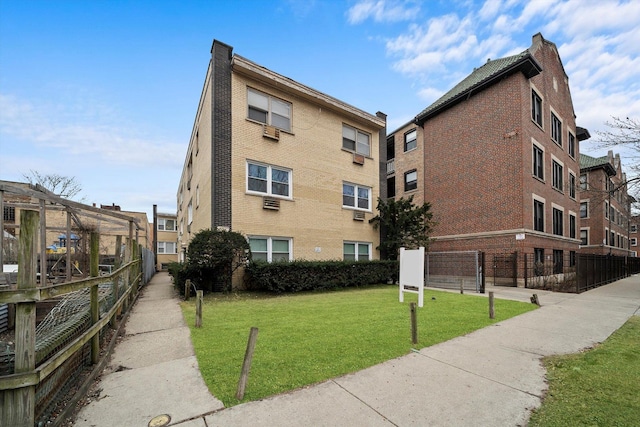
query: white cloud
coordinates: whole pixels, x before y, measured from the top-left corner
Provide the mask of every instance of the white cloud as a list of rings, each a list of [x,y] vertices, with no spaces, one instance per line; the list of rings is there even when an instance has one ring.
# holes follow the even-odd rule
[[[420,7],[415,1],[409,0],[360,0],[347,10],[347,19],[350,24],[358,24],[371,18],[376,22],[395,22],[413,19],[419,11]]]
[[[0,94],[0,134],[3,140],[17,139],[23,142],[29,142],[43,148],[54,148],[71,155],[82,156],[91,156],[114,165],[144,165],[180,167],[185,148],[184,144],[180,144],[157,140],[145,135],[140,131],[117,126],[110,121],[109,114],[100,115],[101,108],[93,102],[77,101],[81,104],[72,111],[49,102],[40,101],[28,102],[11,95]]]

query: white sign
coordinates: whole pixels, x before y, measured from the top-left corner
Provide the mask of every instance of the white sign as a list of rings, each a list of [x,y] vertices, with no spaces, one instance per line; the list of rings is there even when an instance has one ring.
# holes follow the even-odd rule
[[[519,233],[517,234],[516,235],[516,240],[525,240],[525,233]]]
[[[404,248],[400,248],[400,267],[399,290],[399,301],[403,303],[403,292],[418,293],[418,306],[423,308],[424,294],[424,274],[425,252],[424,246],[416,250],[407,250]]]

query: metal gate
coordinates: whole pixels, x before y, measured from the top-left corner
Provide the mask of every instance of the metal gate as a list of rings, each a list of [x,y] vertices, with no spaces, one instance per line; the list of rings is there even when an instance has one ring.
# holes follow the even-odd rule
[[[426,286],[448,289],[454,289],[458,290],[462,287],[465,291],[483,292],[482,285],[482,278],[481,253],[478,251],[459,251],[457,252],[427,252],[425,256],[425,280]]]
[[[512,253],[498,254],[493,254],[493,263],[492,261],[493,270],[494,286],[500,286],[517,287],[517,252]]]

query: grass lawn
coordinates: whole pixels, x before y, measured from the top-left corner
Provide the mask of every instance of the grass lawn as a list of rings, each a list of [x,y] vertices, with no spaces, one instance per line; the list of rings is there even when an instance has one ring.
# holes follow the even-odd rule
[[[541,407],[532,414],[529,425],[534,427],[539,426],[640,426],[640,316],[634,316],[603,343],[588,351],[579,354],[547,357],[544,361],[549,382],[549,389]]]
[[[405,303],[398,303],[398,286],[380,286],[367,288],[279,296],[251,293],[229,294],[209,294],[204,298],[202,328],[195,329],[195,299],[182,303],[183,314],[191,330],[191,336],[202,375],[211,393],[218,398],[228,407],[241,403],[235,395],[251,326],[260,328],[244,400],[256,400],[366,368],[390,359],[408,354],[413,347],[422,348],[441,342],[534,309],[533,304],[495,299],[495,320],[488,319],[488,298],[426,289],[424,307],[417,309],[419,344],[412,347],[411,337],[409,302],[417,302],[417,294],[405,294]]]

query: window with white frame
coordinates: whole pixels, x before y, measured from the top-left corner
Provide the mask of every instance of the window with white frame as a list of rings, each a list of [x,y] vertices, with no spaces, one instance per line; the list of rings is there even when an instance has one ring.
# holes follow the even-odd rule
[[[568,151],[569,155],[573,158],[575,158],[576,150],[576,140],[574,135],[570,132],[568,132]]]
[[[351,183],[343,183],[343,206],[360,210],[371,210],[371,188]]]
[[[577,198],[576,197],[576,178],[574,174],[570,172],[569,175],[569,196],[573,199]]]
[[[190,225],[193,221],[193,207],[192,202],[190,199],[187,209],[187,225]]]
[[[637,246],[637,238],[631,238],[630,241],[631,242],[631,246]]]
[[[587,174],[581,174],[580,177],[580,189],[583,190],[587,190],[588,188]]]
[[[250,88],[249,87],[247,96],[248,102],[248,118],[262,123],[276,127],[283,130],[291,131],[291,103],[282,100]]]
[[[292,241],[290,238],[274,237],[268,237],[256,236],[254,237],[249,237],[249,243],[251,250],[253,260],[256,260],[269,262],[288,261],[292,260]]]
[[[367,242],[346,242],[346,240],[343,244],[343,259],[346,261],[362,261],[371,259],[371,250],[372,244]]]
[[[553,188],[563,192],[563,165],[553,159],[552,164],[552,171],[553,177],[552,184]]]
[[[409,151],[416,148],[417,146],[417,131],[418,130],[414,129],[404,135],[404,152]]]
[[[544,153],[542,149],[537,145],[533,144],[533,172],[534,176],[544,181]]]
[[[551,139],[559,145],[562,146],[562,123],[555,114],[551,111]]]
[[[534,230],[544,232],[544,203],[539,200],[534,200]]]
[[[630,227],[630,232],[635,233],[637,232],[637,226],[636,224],[632,224]]]
[[[176,220],[172,219],[158,218],[157,221],[158,221],[157,228],[158,231],[177,231]]]
[[[553,230],[553,234],[556,235],[562,236],[563,234],[563,211],[554,207],[552,210],[552,214],[553,214],[552,218],[553,222],[552,226]]]
[[[404,191],[411,191],[417,189],[417,170],[413,170],[409,171],[404,174],[405,181],[404,186]]]
[[[580,236],[581,242],[580,244],[584,246],[589,244],[589,231],[586,229],[581,229],[580,232]]]
[[[588,202],[586,201],[580,203],[580,218],[588,218]]]
[[[576,237],[576,217],[575,215],[570,213],[569,216],[569,237],[575,239]]]
[[[532,120],[541,127],[543,126],[542,113],[542,101],[541,97],[537,94],[535,90],[532,89],[531,94],[531,102],[532,116]]]
[[[177,246],[176,242],[158,242],[157,245],[157,253],[160,254],[176,254],[177,252]]]
[[[370,135],[353,127],[343,124],[343,132],[342,130],[343,137],[342,148],[366,156],[370,156]]]
[[[247,191],[250,193],[258,193],[264,195],[291,198],[291,185],[292,171],[287,169],[265,164],[261,164],[256,162],[247,162]]]

